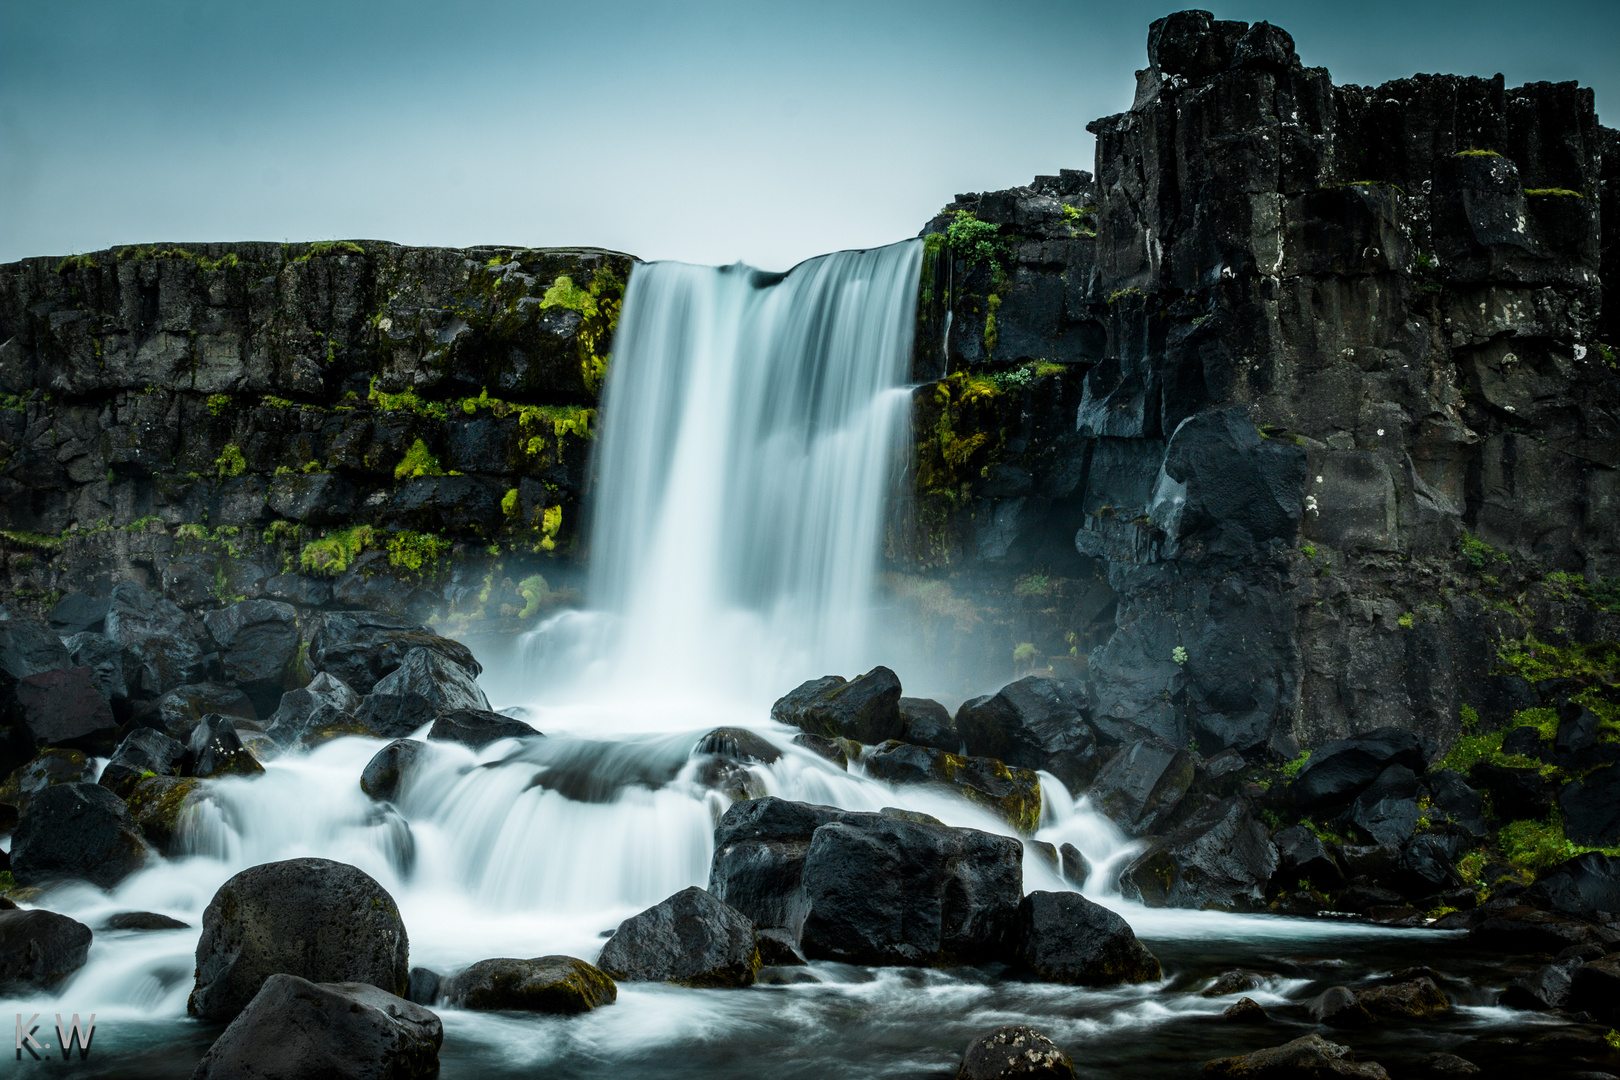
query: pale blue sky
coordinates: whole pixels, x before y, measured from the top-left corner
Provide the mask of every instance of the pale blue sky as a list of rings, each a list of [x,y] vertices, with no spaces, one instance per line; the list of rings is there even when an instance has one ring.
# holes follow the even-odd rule
[[[0,0],[0,260],[148,241],[374,238],[413,243],[599,244],[642,256],[783,267],[822,251],[908,237],[956,192],[1011,186],[1060,167],[1092,167],[1088,120],[1128,108],[1149,22],[1173,7],[1130,0],[1050,2],[853,2],[569,3],[264,0],[255,4],[175,0]],[[1292,32],[1306,63],[1329,66],[1337,82],[1371,83],[1422,71],[1506,75],[1510,82],[1577,79],[1596,88],[1599,113],[1620,122],[1620,2],[1240,2],[1209,4],[1221,18],[1268,19]]]

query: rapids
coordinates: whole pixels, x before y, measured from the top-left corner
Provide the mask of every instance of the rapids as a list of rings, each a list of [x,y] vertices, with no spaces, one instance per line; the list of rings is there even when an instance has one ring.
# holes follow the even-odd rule
[[[218,780],[182,817],[183,856],[155,862],[111,891],[61,885],[36,899],[95,928],[89,962],[55,997],[8,1001],[0,1011],[97,1014],[94,1054],[72,1068],[83,1076],[186,1076],[218,1030],[185,1018],[199,919],[216,888],[238,870],[266,861],[315,855],[353,863],[380,880],[398,901],[410,935],[411,963],[447,972],[487,957],[567,953],[591,960],[619,921],[685,886],[706,884],[714,826],[727,801],[694,781],[691,751],[705,731],[721,724],[754,728],[784,751],[778,763],[752,768],[769,794],[860,810],[899,805],[963,826],[1006,832],[999,820],[944,793],[886,786],[793,746],[793,731],[769,721],[770,702],[803,679],[837,671],[851,675],[886,659],[873,591],[887,503],[909,442],[907,373],[922,245],[914,242],[821,257],[782,275],[665,263],[638,266],[630,281],[605,398],[593,503],[589,603],[545,620],[507,654],[482,656],[490,698],[547,733],[543,740],[505,740],[477,752],[436,742],[391,807],[365,797],[357,778],[381,742],[352,737],[267,762],[263,777]],[[1104,991],[1022,983],[997,970],[868,969],[822,963],[783,971],[789,983],[730,992],[625,984],[616,1005],[570,1020],[444,1010],[443,1076],[754,1076],[951,1076],[965,1042],[996,1024],[1028,1020],[1110,1075],[1155,1076],[1226,1049],[1216,1017],[1232,1000],[1187,993],[1239,962],[1274,972],[1252,995],[1264,1005],[1295,999],[1322,980],[1405,965],[1418,935],[1430,954],[1455,946],[1442,935],[1331,922],[1144,909],[1108,892],[1107,881],[1136,848],[1081,799],[1046,775],[1040,840],[1074,843],[1094,865],[1090,896],[1121,911],[1166,964],[1164,983]],[[110,913],[156,910],[190,924],[191,929],[143,933],[100,930]],[[1500,1021],[1495,1010],[1465,1009],[1430,1030],[1442,1049]],[[1042,861],[1026,857],[1025,890],[1067,887]],[[1142,1039],[1173,1028],[1176,1039]]]

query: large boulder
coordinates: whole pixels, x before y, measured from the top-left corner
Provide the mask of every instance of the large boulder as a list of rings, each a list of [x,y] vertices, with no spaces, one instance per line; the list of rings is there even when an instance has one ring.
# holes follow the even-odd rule
[[[32,885],[59,879],[81,879],[109,889],[146,863],[149,853],[126,804],[105,787],[87,781],[50,786],[33,795],[14,835],[11,850],[11,869],[18,882]]]
[[[924,698],[900,697],[899,708],[903,729],[902,739],[906,742],[955,754],[962,752],[962,739],[948,710],[940,702]]]
[[[205,716],[216,714],[257,724],[258,714],[250,699],[232,684],[217,682],[201,682],[177,687],[165,693],[155,701],[137,710],[136,722],[145,726],[157,727],[178,740],[188,741],[197,726]]]
[[[1292,888],[1300,881],[1305,881],[1316,888],[1325,891],[1336,891],[1346,885],[1343,870],[1314,832],[1302,825],[1296,825],[1278,831],[1270,838],[1278,853],[1278,863],[1272,879],[1284,888]]]
[[[1385,727],[1351,738],[1328,743],[1315,750],[1289,789],[1293,801],[1303,810],[1348,803],[1391,765],[1403,765],[1415,774],[1423,772],[1427,757],[1425,748],[1415,734],[1403,728]]]
[[[200,781],[195,778],[166,775],[154,775],[138,779],[126,799],[133,822],[144,838],[162,853],[170,855],[178,854],[182,814],[193,802],[193,796],[199,794]]]
[[[39,745],[26,724],[15,693],[23,680],[72,667],[71,657],[61,641],[43,625],[19,615],[0,605],[0,772],[8,772],[30,759]]]
[[[1087,792],[1093,804],[1131,836],[1140,836],[1157,831],[1179,805],[1194,780],[1196,766],[1187,752],[1155,740],[1141,740],[1121,747],[1098,773]]]
[[[616,1001],[617,988],[612,979],[599,969],[581,960],[565,956],[547,956],[530,959],[502,958],[483,960],[444,980],[439,987],[439,997],[450,1005],[477,1011],[506,1010],[565,1015],[577,1015]]]
[[[187,1004],[191,1015],[214,1021],[229,1020],[243,1010],[271,975],[284,972],[317,982],[364,982],[401,996],[406,992],[409,969],[407,932],[392,896],[370,876],[350,865],[319,858],[303,858],[259,865],[242,871],[221,886],[205,910],[196,955],[196,982]]]
[[[1025,896],[1019,906],[1012,938],[1014,962],[1024,970],[1045,981],[1076,985],[1099,986],[1156,981],[1162,976],[1160,964],[1119,915],[1073,892],[1035,892]]]
[[[271,715],[266,732],[273,741],[283,746],[292,745],[319,728],[351,719],[362,702],[362,697],[331,672],[322,671],[314,676],[306,686],[284,693],[275,712]]]
[[[430,740],[456,742],[475,750],[481,749],[493,742],[508,738],[523,738],[540,734],[536,729],[523,721],[494,712],[479,710],[456,710],[440,715],[434,722],[427,735]]]
[[[993,758],[1014,766],[1049,771],[1073,792],[1083,789],[1097,771],[1096,736],[1084,718],[1085,699],[1058,680],[1030,676],[1007,685],[995,694],[971,699],[958,708],[955,721],[968,755]]]
[[[111,591],[105,625],[107,636],[134,654],[138,664],[138,691],[142,697],[155,697],[179,686],[202,682],[207,678],[208,660],[200,630],[178,605],[132,582],[117,584]]]
[[[404,781],[427,749],[422,742],[409,739],[396,739],[376,753],[362,772],[360,783],[362,791],[374,799],[391,802],[397,800]]]
[[[0,992],[10,996],[21,996],[31,992],[53,990],[85,963],[93,934],[88,927],[66,916],[40,909],[22,910],[0,910]]]
[[[1570,840],[1583,845],[1610,847],[1620,845],[1620,768],[1609,764],[1567,784],[1558,792],[1558,804],[1564,820],[1566,834]]]
[[[65,639],[73,667],[87,668],[92,683],[111,706],[119,723],[127,723],[132,710],[132,687],[139,686],[140,664],[135,655],[121,645],[99,633],[81,632]]]
[[[815,829],[806,853],[802,877],[807,907],[801,938],[806,956],[864,964],[939,965],[980,962],[997,955],[1022,897],[1022,846],[1015,838],[944,825],[919,815],[889,812],[880,814],[850,814]]]
[[[459,642],[434,634],[425,627],[400,617],[369,611],[345,611],[324,614],[309,643],[308,660],[312,670],[328,672],[361,695],[370,693],[377,682],[398,668],[412,649],[427,648],[463,668],[469,677],[475,678],[483,672],[470,650]]]
[[[965,1051],[956,1076],[958,1080],[1073,1080],[1075,1073],[1071,1058],[1047,1036],[1026,1025],[1009,1025],[997,1029],[974,1040]]]
[[[844,818],[844,810],[766,797],[733,804],[725,813],[715,831],[708,892],[749,919],[756,928],[783,928],[797,941],[809,906],[801,879],[813,832],[822,825]]]
[[[1539,767],[1522,767],[1501,765],[1491,762],[1478,762],[1470,769],[1469,778],[1473,785],[1489,794],[1493,816],[1502,821],[1546,818],[1553,805],[1556,792],[1552,781],[1543,775]],[[1577,818],[1585,818],[1577,812]]]
[[[1276,1047],[1272,1047],[1237,1056],[1207,1061],[1203,1068],[1203,1076],[1218,1078],[1270,1078],[1274,1080],[1328,1080],[1333,1077],[1348,1080],[1388,1080],[1388,1072],[1375,1062],[1357,1062],[1350,1047],[1330,1042],[1318,1035],[1310,1034]]]
[[[1412,770],[1401,764],[1394,764],[1382,771],[1372,784],[1358,794],[1345,819],[1377,844],[1402,844],[1413,836],[1422,811],[1418,803],[1420,791],[1417,779]]]
[[[72,591],[61,598],[48,615],[49,628],[56,634],[66,637],[88,632],[100,634],[110,607],[110,599]]]
[[[111,752],[118,740],[118,725],[109,701],[96,685],[89,668],[75,667],[29,675],[18,681],[14,689],[13,742],[22,737],[34,747],[52,746],[79,749],[94,755],[105,756]]]
[[[1356,1001],[1374,1017],[1380,1019],[1408,1020],[1421,1018],[1448,1010],[1452,1005],[1449,999],[1430,976],[1419,977],[1356,991]]]
[[[604,946],[596,965],[614,980],[668,982],[697,987],[741,987],[753,984],[761,959],[752,922],[701,888],[689,887],[622,923]]]
[[[863,759],[868,777],[895,784],[927,785],[948,790],[974,804],[989,810],[1022,834],[1033,834],[1040,822],[1042,800],[1039,779],[1033,769],[1013,768],[993,759],[962,756],[925,746],[889,741]]]
[[[405,737],[444,714],[463,710],[490,712],[487,699],[467,670],[435,650],[420,647],[410,651],[398,668],[376,683],[355,713],[355,723],[379,737],[394,739]]]
[[[25,812],[33,795],[45,788],[59,784],[91,781],[93,771],[90,760],[79,750],[47,748],[30,761],[12,772],[0,786],[0,807],[10,807],[13,813],[6,814],[10,827],[15,827],[17,817]]]
[[[184,759],[183,772],[189,776],[204,778],[223,776],[251,776],[263,773],[263,766],[244,746],[231,717],[214,714],[204,717],[193,730]]]
[[[1571,959],[1545,965],[1534,971],[1515,977],[1497,1001],[1503,1007],[1527,1011],[1545,1011],[1562,1008],[1569,998],[1574,973],[1581,965],[1580,959]]]
[[[1145,852],[1128,866],[1121,877],[1121,892],[1151,907],[1213,908],[1237,911],[1258,909],[1263,903],[1266,885],[1277,867],[1278,856],[1264,826],[1255,819],[1244,802],[1237,797],[1209,802],[1165,838],[1153,841]]]
[[[443,1039],[442,1024],[434,1012],[375,987],[361,982],[314,983],[293,974],[271,974],[250,1002],[215,1041],[194,1071],[192,1080],[304,1080],[315,1077],[332,1080],[425,1080],[438,1074],[438,1051]]]
[[[177,776],[181,771],[185,755],[185,744],[154,728],[139,727],[132,730],[118,746],[100,775],[98,782],[126,801],[138,783],[150,776]]]
[[[1610,956],[1586,963],[1574,971],[1566,1006],[1569,1011],[1586,1011],[1600,1023],[1612,1025],[1620,1022],[1620,956]]]
[[[238,602],[203,615],[203,623],[219,648],[219,660],[225,677],[243,690],[262,714],[270,712],[276,705],[284,688],[289,668],[298,650],[299,638],[297,611],[292,605],[269,599],[252,599]]]
[[[848,738],[864,744],[874,744],[898,738],[904,733],[899,708],[901,687],[898,677],[888,668],[881,666],[849,682],[838,676],[828,676],[805,682],[773,704],[770,717],[774,720],[826,738]]]
[[[1432,800],[1429,816],[1434,821],[1443,820],[1476,840],[1485,838],[1488,831],[1484,815],[1483,798],[1458,772],[1446,769],[1429,772],[1425,779]]]
[[[1537,907],[1576,917],[1592,919],[1599,912],[1620,913],[1620,859],[1600,852],[1588,852],[1559,864],[1543,875],[1526,894],[1527,899]]]

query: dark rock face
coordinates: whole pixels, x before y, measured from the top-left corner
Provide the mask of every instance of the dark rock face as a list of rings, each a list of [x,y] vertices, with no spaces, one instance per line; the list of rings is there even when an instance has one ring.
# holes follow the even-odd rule
[[[1610,764],[1564,786],[1558,793],[1557,801],[1564,818],[1566,836],[1576,843],[1594,846],[1620,846],[1620,769]]]
[[[272,974],[252,1000],[228,1026],[201,1060],[194,1075],[197,1080],[214,1080],[250,1076],[267,1080],[300,1080],[317,1076],[343,1080],[423,1080],[438,1074],[438,1051],[443,1039],[442,1023],[432,1012],[371,985],[357,982],[315,983],[291,974]]]
[[[957,712],[956,725],[970,756],[994,758],[1014,766],[1049,771],[1075,792],[1082,789],[1096,771],[1096,736],[1084,719],[1084,702],[1059,680],[1031,677],[1007,685],[995,694],[966,701]]]
[[[1154,906],[1248,910],[1262,904],[1265,886],[1277,868],[1278,855],[1263,825],[1256,821],[1241,799],[1233,798],[1209,803],[1163,839],[1157,840],[1122,873],[1121,887],[1126,896]]]
[[[183,771],[190,776],[202,778],[221,776],[250,776],[262,773],[264,768],[243,745],[231,718],[218,715],[207,715],[194,729],[187,746]]]
[[[1505,1007],[1530,1011],[1545,1011],[1562,1007],[1569,998],[1574,973],[1581,961],[1575,960],[1546,965],[1534,972],[1514,978],[1499,999],[1499,1004]]]
[[[327,613],[309,642],[309,662],[314,670],[331,674],[360,695],[370,694],[378,682],[398,668],[413,649],[428,648],[462,668],[469,677],[475,678],[483,671],[468,649],[460,643],[434,634],[426,628],[402,617],[367,611]]]
[[[64,637],[86,632],[100,633],[111,604],[106,596],[96,597],[78,591],[66,595],[51,609],[47,622],[53,632]]]
[[[1601,1023],[1613,1023],[1620,1018],[1620,958],[1607,958],[1582,964],[1573,974],[1565,1007],[1571,1011],[1583,1011],[1589,1013]]]
[[[1348,820],[1377,844],[1401,844],[1412,837],[1421,811],[1418,805],[1419,787],[1415,774],[1404,765],[1391,765],[1380,773],[1373,783],[1358,795],[1347,816]]]
[[[1322,890],[1337,890],[1345,884],[1343,871],[1318,837],[1304,826],[1295,825],[1279,831],[1270,838],[1278,853],[1278,861],[1274,879],[1288,884],[1305,879]]]
[[[215,714],[256,723],[258,718],[252,702],[237,688],[227,683],[207,682],[180,686],[166,693],[150,706],[137,714],[137,722],[161,728],[170,735],[183,741],[190,739],[192,733],[205,716]]]
[[[112,588],[105,624],[107,636],[134,654],[138,664],[138,686],[143,697],[154,697],[182,685],[206,681],[208,666],[200,630],[179,606],[133,583],[125,582]]]
[[[419,1005],[430,1006],[434,1004],[439,996],[442,979],[438,973],[424,967],[413,967],[409,973],[408,988],[406,995],[407,1000]]]
[[[25,733],[35,746],[55,746],[79,749],[98,755],[108,754],[117,743],[118,726],[108,700],[95,684],[89,668],[76,667],[30,675],[20,680],[15,686],[16,716],[21,725],[13,727],[14,737]]]
[[[523,738],[540,734],[530,725],[522,721],[493,712],[474,710],[456,710],[441,715],[434,721],[427,736],[431,740],[456,742],[476,750],[503,738]]]
[[[1049,1038],[1032,1028],[1021,1024],[999,1028],[974,1040],[965,1051],[957,1075],[957,1080],[1072,1080],[1075,1074],[1071,1058]]]
[[[622,923],[604,946],[596,965],[616,981],[672,982],[695,987],[738,987],[752,985],[761,962],[752,922],[735,910],[698,887],[690,887]]]
[[[138,783],[149,773],[159,776],[178,775],[186,752],[184,744],[153,728],[136,728],[120,743],[102,772],[98,782],[111,790],[121,798],[127,799]]]
[[[467,670],[438,651],[423,646],[408,652],[398,668],[377,682],[355,713],[355,723],[383,738],[403,738],[443,714],[459,711],[489,712],[489,703]]]
[[[19,995],[42,990],[52,990],[84,964],[93,935],[88,927],[66,916],[40,909],[26,910],[0,910],[0,990],[9,994]]]
[[[340,679],[325,670],[316,675],[305,687],[283,693],[277,710],[270,716],[267,734],[280,745],[292,745],[318,727],[338,717],[352,717],[363,699]]]
[[[241,872],[222,885],[204,912],[197,952],[196,984],[188,1002],[189,1014],[218,1022],[238,1015],[272,974],[285,973],[316,981],[362,982],[403,995],[408,979],[408,937],[392,897],[374,879],[352,866],[323,859],[306,858],[260,865]]]
[[[963,746],[961,737],[949,712],[942,704],[932,699],[901,697],[899,707],[903,728],[902,741],[921,746],[929,747],[949,753],[961,753]]]
[[[843,819],[843,810],[767,797],[734,804],[727,810],[716,829],[708,892],[752,921],[756,928],[786,928],[797,941],[809,906],[802,884],[804,866],[813,833],[822,825]]]
[[[618,988],[606,974],[584,961],[565,956],[549,956],[525,960],[504,958],[481,961],[443,981],[440,990],[440,997],[450,1004],[473,1010],[508,1010],[565,1015],[576,1015],[615,1002]]]
[[[778,700],[772,707],[771,719],[799,728],[807,733],[828,738],[844,737],[869,745],[902,737],[903,729],[899,708],[901,688],[898,678],[889,668],[879,667],[851,681],[835,675],[808,681]]]
[[[397,739],[384,747],[375,755],[363,770],[360,781],[361,789],[372,798],[384,801],[396,801],[406,777],[422,756],[426,749],[423,743],[408,739]]]
[[[1422,772],[1426,763],[1424,748],[1412,732],[1396,728],[1382,728],[1363,735],[1326,744],[1315,750],[1290,789],[1290,795],[1300,807],[1307,810],[1348,802],[1368,787],[1390,766],[1402,766],[1414,774]]]
[[[1620,859],[1597,852],[1589,852],[1564,862],[1543,875],[1530,889],[1528,896],[1539,907],[1581,918],[1594,918],[1597,912],[1620,913]]]
[[[1076,893],[1036,892],[1028,894],[1020,903],[1012,936],[1014,958],[1018,965],[1042,980],[1077,985],[1098,986],[1155,981],[1161,977],[1160,964],[1150,951],[1138,941],[1125,919]]]
[[[1545,817],[1553,806],[1555,793],[1552,783],[1536,768],[1504,766],[1481,761],[1470,770],[1470,779],[1474,785],[1490,795],[1493,811],[1501,820],[1534,819]]]
[[[1139,836],[1156,831],[1173,813],[1194,780],[1194,763],[1186,752],[1153,740],[1142,740],[1120,748],[1098,774],[1089,791],[1093,802],[1130,835]]]
[[[1021,898],[1021,845],[1012,838],[884,815],[851,814],[814,830],[805,858],[802,880],[808,907],[801,938],[807,957],[871,964],[935,965],[976,962],[991,957],[1000,946]]]
[[[33,795],[53,785],[89,781],[92,773],[91,763],[81,751],[51,748],[43,751],[30,761],[13,772],[0,787],[0,805],[11,807],[18,816],[25,812]]]
[[[203,624],[219,647],[220,664],[226,678],[243,689],[261,713],[269,713],[276,705],[283,691],[288,669],[298,649],[299,635],[296,607],[266,598],[238,602],[203,616]]]
[[[969,758],[923,746],[888,741],[865,758],[866,773],[871,778],[897,784],[929,785],[948,789],[969,801],[993,812],[1021,833],[1032,835],[1039,825],[1042,801],[1038,777],[1033,770],[1010,768],[1001,762],[984,758]]]
[[[127,722],[132,709],[131,686],[138,685],[138,660],[120,645],[99,633],[81,632],[67,638],[64,642],[69,651],[73,667],[88,668],[91,681],[104,698],[108,700],[120,722]]]
[[[19,883],[34,884],[57,879],[82,879],[108,889],[145,864],[149,853],[125,803],[106,788],[88,781],[51,786],[34,794],[12,840],[11,868]]]

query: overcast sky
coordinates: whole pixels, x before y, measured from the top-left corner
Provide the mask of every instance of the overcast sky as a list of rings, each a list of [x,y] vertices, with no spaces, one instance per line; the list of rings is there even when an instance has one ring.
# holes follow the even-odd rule
[[[602,245],[645,257],[785,267],[822,251],[890,242],[912,234],[956,192],[1007,187],[1062,167],[1092,168],[1088,120],[1128,108],[1149,22],[1172,8],[1162,3],[772,0],[731,3],[271,0],[249,3],[134,0],[0,0],[0,261],[151,241],[373,238],[420,244]],[[1221,18],[1273,21],[1293,33],[1305,63],[1329,66],[1337,82],[1375,83],[1419,71],[1506,75],[1509,82],[1576,79],[1596,89],[1599,115],[1620,122],[1620,2],[1360,0],[1355,3],[1244,2],[1210,4]]]

